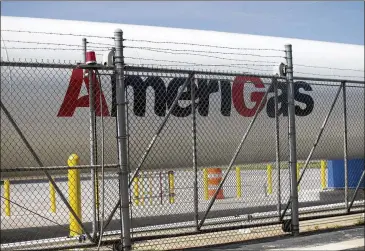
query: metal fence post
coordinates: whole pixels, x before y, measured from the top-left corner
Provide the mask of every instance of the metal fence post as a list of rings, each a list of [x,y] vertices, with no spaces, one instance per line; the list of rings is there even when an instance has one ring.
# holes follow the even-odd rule
[[[276,78],[273,78],[274,84],[273,82],[274,90],[274,100],[275,118],[275,122],[276,150],[276,162],[277,182],[277,197],[278,203],[277,207],[279,220],[281,219],[281,181],[280,152],[280,142],[279,121],[278,100],[278,82]]]
[[[96,130],[95,121],[96,116],[95,113],[94,80],[94,74],[93,70],[88,70],[89,86],[89,93],[90,121],[90,129],[89,127],[90,133],[90,165],[93,166],[96,165],[96,139],[95,134]],[[92,202],[92,216],[93,214],[92,223],[92,236],[95,240],[97,232],[97,201],[96,196],[97,198],[96,179],[96,168],[92,166],[91,170],[91,175],[92,195],[93,195]]]
[[[83,38],[82,41],[83,54],[83,58],[82,59],[85,64],[86,61],[86,56],[87,46],[87,42],[86,38]]]
[[[195,99],[196,101],[195,94],[195,81],[194,74],[191,81],[191,97],[192,103],[191,107],[192,111],[192,136],[193,150],[193,160],[194,180],[194,220],[196,225],[196,229],[198,232],[198,225],[199,221],[198,217],[198,171],[197,166],[196,145],[196,104]]]
[[[299,219],[298,200],[297,177],[297,171],[296,164],[297,166],[296,145],[295,117],[294,91],[293,72],[292,49],[292,45],[288,44],[285,47],[287,66],[287,71],[288,93],[288,108],[289,130],[289,165],[291,176],[291,202],[292,207],[291,212],[291,231],[294,236],[299,235]]]
[[[90,129],[89,127],[90,133],[90,165],[95,165],[96,163],[95,148],[96,150],[96,125],[95,127],[96,121],[94,101],[94,91],[93,74],[93,70],[88,70],[89,86],[89,97],[90,119]],[[95,182],[96,168],[92,167],[90,172],[91,176],[92,194],[93,195],[92,202],[92,216],[93,214],[92,223],[92,238],[95,239],[97,232],[97,207],[96,209],[97,198],[96,200],[97,195],[96,191],[97,191]],[[83,37],[82,41],[83,57],[83,63],[86,63],[87,43],[87,39]]]
[[[349,212],[348,201],[348,165],[347,154],[348,150],[347,135],[347,114],[346,95],[346,81],[342,81],[344,82],[341,82],[343,94],[343,116],[344,130],[343,134],[344,140],[344,179],[345,191],[344,196],[345,202],[346,212]]]
[[[116,29],[114,33],[116,50],[115,55],[115,65],[117,77],[116,90],[117,116],[117,137],[118,141],[119,169],[119,179],[120,183],[119,188],[119,192],[121,204],[120,218],[121,224],[121,238],[118,249],[121,250],[131,250],[130,220],[129,203],[129,195],[128,172],[127,147],[126,114],[126,103],[124,77],[124,69],[123,46],[123,33],[121,29]]]

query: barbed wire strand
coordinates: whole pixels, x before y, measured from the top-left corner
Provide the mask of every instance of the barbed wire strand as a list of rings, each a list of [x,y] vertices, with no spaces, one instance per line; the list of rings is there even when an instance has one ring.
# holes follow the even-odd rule
[[[324,66],[308,65],[299,64],[295,64],[295,65],[292,66],[294,67],[298,66],[302,67],[315,68],[320,68],[334,70],[353,71],[364,72],[364,70],[358,69],[352,69],[340,68],[328,67]]]
[[[261,57],[270,58],[268,57],[277,58],[284,58],[284,56],[270,55],[251,54],[241,53],[226,52],[210,51],[193,50],[185,49],[184,50],[178,49],[163,48],[149,47],[128,46],[127,46],[124,47],[126,48],[130,48],[146,50],[161,50],[166,51],[181,52],[185,52],[204,53],[216,54],[231,55],[252,56],[257,57]]]
[[[208,45],[192,43],[188,43],[172,41],[157,41],[137,39],[124,39],[125,41],[144,42],[148,43],[165,44],[170,44],[187,45],[205,47],[217,48],[237,50],[250,50],[273,51],[279,51],[284,52],[284,50],[264,48],[248,48],[232,47],[212,45],[206,44]],[[104,38],[114,39],[114,37],[101,36],[82,34],[65,33],[47,32],[32,31],[20,30],[16,30],[6,29],[0,31],[13,32],[33,33],[38,34],[56,35],[73,36],[81,36],[85,37]],[[310,65],[296,64],[296,66],[308,67],[313,68],[322,68],[335,70],[339,70],[356,71],[363,72],[363,69],[349,69],[339,68],[320,66]],[[113,47],[115,46],[111,44],[101,43],[95,43],[87,42],[91,44],[96,44],[109,46]],[[53,44],[51,43],[43,43],[46,44]],[[60,45],[65,45],[67,44],[58,44]],[[10,40],[3,40],[6,41],[12,41]],[[74,45],[66,45],[68,46],[72,46]],[[109,47],[104,47],[107,48]]]
[[[180,54],[187,55],[199,56],[206,57],[220,59],[224,60],[235,61],[246,62],[250,62],[250,60],[238,59],[225,58],[216,56],[193,53],[191,53],[185,52],[187,53],[178,52],[168,51],[164,51],[149,49],[144,49],[151,51],[164,53],[171,54],[182,55]],[[271,63],[277,63],[275,62],[265,61],[261,61],[262,62]],[[260,61],[254,61],[256,62],[260,62]]]
[[[202,47],[219,48],[223,49],[240,50],[250,50],[269,51],[275,51],[284,52],[284,50],[277,49],[263,48],[255,48],[235,47],[231,47],[214,45],[206,44],[188,43],[184,42],[168,41],[154,41],[150,40],[134,39],[130,39],[126,38],[125,41],[142,42],[148,43],[163,44],[169,44],[182,45],[197,46]]]
[[[6,47],[6,49],[11,49],[28,50],[52,50],[56,51],[59,50],[68,51],[66,50],[73,51],[81,51],[84,49],[80,48],[79,49],[75,48],[58,48],[42,47]],[[94,51],[105,51],[103,50],[97,50],[100,48],[95,48],[98,49]],[[93,48],[88,48],[91,49]]]
[[[364,79],[364,76],[344,76],[340,75],[324,74],[314,73],[306,72],[302,72],[294,71],[294,75],[296,73],[308,75],[326,76],[329,77],[327,76],[334,77],[349,78],[359,78]],[[294,76],[295,78],[295,75]]]
[[[106,43],[93,42],[89,42],[89,41],[86,43],[91,44],[100,45],[104,45],[112,47],[115,47],[115,45]]]
[[[199,65],[182,65],[164,64],[129,64],[129,66],[136,65],[144,66],[146,67],[150,66],[169,67],[187,67],[198,66],[215,67],[225,67],[234,68],[238,68],[237,66],[229,65],[203,65],[205,64]],[[260,69],[243,66],[240,66],[243,68],[255,71],[265,71],[270,72],[273,70],[264,69]]]
[[[33,41],[29,41],[13,40],[1,40],[3,41],[19,43],[31,44],[44,45],[50,45],[65,46],[78,47],[82,47],[82,45],[71,44],[57,43],[41,42]],[[92,46],[92,48],[109,48],[111,47],[101,46]]]
[[[151,61],[163,62],[176,63],[183,63],[192,65],[205,66],[209,64],[207,64],[196,63],[185,61],[180,61],[170,60],[158,59],[146,58],[128,57],[123,57],[126,59],[144,60]],[[242,65],[259,66],[269,66],[267,67],[273,66],[277,66],[274,64],[245,64],[241,63],[243,64],[230,64],[233,65]],[[218,64],[214,65],[213,63],[211,66],[223,66],[225,65]],[[260,62],[262,61],[258,61],[256,62]]]
[[[66,33],[48,32],[33,31],[21,30],[15,30],[7,29],[5,30],[1,30],[1,32],[15,32],[22,33],[39,34],[52,35],[69,36],[86,37],[100,38],[105,39],[105,38],[110,39],[114,39],[114,37],[100,36],[95,35],[81,34]]]
[[[82,45],[68,44],[58,43],[54,43],[30,41],[10,40],[1,40],[7,42],[25,43],[27,44],[48,45],[66,46],[77,47],[82,47]],[[293,67],[300,66],[298,67],[318,68],[333,70],[350,71],[363,72],[363,70],[359,69],[339,68],[322,66],[310,65],[297,64]],[[91,49],[95,48],[100,49],[111,49],[113,46],[109,44],[99,43],[88,42],[88,44],[104,45],[108,45],[106,46],[96,46],[88,47]],[[143,59],[146,60],[151,60],[160,61],[162,60],[154,59]],[[166,59],[166,62],[176,62],[181,63],[178,61],[167,61]],[[269,66],[276,66],[274,65],[266,65]],[[256,62],[260,62],[262,61],[258,61]],[[185,63],[189,63],[191,62],[187,62]],[[259,65],[262,66],[264,65]]]
[[[170,42],[143,40],[130,39],[126,39],[126,41],[130,41],[147,42],[162,44],[166,43],[167,44],[171,43],[172,44],[190,45],[195,46],[210,47],[215,48],[230,49],[235,50],[233,49],[240,50],[266,50],[279,51],[284,52],[284,50],[268,49],[248,48],[229,47],[221,46],[207,45],[191,43]],[[354,69],[338,68],[322,66],[311,65],[299,64],[295,64],[294,66],[308,67],[311,68],[321,68],[333,70],[353,71],[363,72],[365,70],[359,69]],[[114,47],[115,46],[111,44],[101,43],[91,43],[90,41],[90,44],[103,45]]]

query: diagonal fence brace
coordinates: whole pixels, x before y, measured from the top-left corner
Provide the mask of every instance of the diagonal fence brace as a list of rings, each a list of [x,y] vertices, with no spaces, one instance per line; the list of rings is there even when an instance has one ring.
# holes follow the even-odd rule
[[[349,214],[351,210],[351,208],[354,202],[359,189],[361,184],[364,179],[365,173],[365,169],[362,173],[362,174],[361,178],[360,178],[356,188],[355,192],[349,205],[347,209],[348,211]]]
[[[259,113],[260,109],[263,105],[266,99],[270,89],[272,86],[274,82],[272,81],[269,87],[266,91],[264,97],[262,98],[253,118],[250,123],[247,129],[245,134],[243,136],[239,145],[236,150],[235,154],[230,162],[225,174],[217,189],[216,190],[214,195],[210,202],[206,211],[203,217],[198,226],[198,230],[200,230],[206,219],[209,212],[215,201],[220,189],[221,189],[224,183],[227,178],[230,171],[247,137]]]
[[[43,170],[48,179],[55,189],[61,198],[61,199],[67,207],[78,223],[81,227],[83,231],[91,242],[95,242],[94,241],[90,235],[86,230],[85,226],[83,224],[80,219],[70,205],[60,189],[52,177],[47,170]],[[2,102],[3,101],[0,101],[0,105],[5,114],[17,132],[32,155],[40,167],[44,167],[43,163],[41,161],[25,137],[16,123],[13,119],[11,115]]]
[[[129,187],[130,187],[134,179],[138,174],[143,164],[149,153],[156,141],[164,127],[168,120],[173,110],[177,104],[181,96],[185,89],[191,81],[195,73],[191,73],[186,80],[182,86],[175,99],[167,114],[157,130],[156,134],[153,137],[144,154],[141,159],[141,161],[133,175],[132,175],[129,183]]]
[[[335,97],[333,101],[329,111],[324,120],[320,130],[314,143],[312,149],[311,149],[309,154],[304,165],[304,167],[299,179],[297,182],[297,185],[299,185],[301,181],[309,163],[314,152],[318,144],[323,132],[325,128],[329,118],[331,114],[339,96],[340,92],[342,88],[342,85],[340,85],[338,89]],[[291,200],[290,198],[280,218],[281,222],[285,216],[285,215],[291,204]]]

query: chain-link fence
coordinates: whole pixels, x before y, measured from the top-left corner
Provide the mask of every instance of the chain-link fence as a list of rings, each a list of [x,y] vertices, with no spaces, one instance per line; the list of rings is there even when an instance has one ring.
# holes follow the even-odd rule
[[[299,212],[299,220],[305,220],[364,212],[364,82],[307,78],[291,79],[275,75],[243,74],[123,65],[120,54],[116,53],[115,67],[99,65],[74,65],[16,62],[1,62],[1,194],[1,247],[5,250],[19,249],[66,248],[103,245],[108,246],[121,239],[127,247],[130,240],[134,249],[177,249],[253,239],[294,232],[295,211]],[[290,94],[294,101],[296,154],[294,170],[291,161],[293,156],[290,129]],[[298,205],[295,209],[295,191],[291,185],[298,180]],[[288,87],[293,82],[293,93]],[[122,95],[125,90],[125,101]]]

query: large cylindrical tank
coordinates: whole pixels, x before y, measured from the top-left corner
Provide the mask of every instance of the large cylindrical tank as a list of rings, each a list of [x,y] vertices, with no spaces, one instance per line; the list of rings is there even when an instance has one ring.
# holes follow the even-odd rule
[[[202,74],[196,76],[197,106],[197,162],[199,166],[212,166],[227,165],[247,128],[259,103],[270,84],[273,68],[285,61],[284,45],[290,43],[293,47],[294,75],[296,79],[296,114],[298,159],[306,159],[339,87],[340,82],[302,80],[298,77],[322,77],[364,81],[364,46],[305,40],[208,31],[190,30],[120,24],[10,17],[2,17],[1,49],[2,61],[7,61],[70,62],[82,62],[81,39],[86,35],[89,48],[97,51],[97,61],[101,62],[103,53],[113,44],[113,33],[116,28],[123,29],[125,62],[129,65],[144,64],[185,69],[266,74],[267,77],[243,77],[233,73],[229,76]],[[86,100],[88,93],[82,72],[69,69],[33,68],[1,66],[1,99],[45,165],[49,166],[66,165],[68,156],[74,152],[80,156],[81,164],[89,164],[89,109]],[[183,73],[153,74],[154,78],[148,82],[146,74],[138,72],[127,72],[126,78],[129,106],[128,112],[130,143],[130,168],[135,168],[167,112],[169,105],[176,94],[176,85],[182,84],[188,75]],[[145,162],[145,168],[164,168],[175,169],[192,167],[191,104],[187,91],[177,110],[173,113]],[[275,120],[273,116],[273,90],[270,90],[268,97],[235,163],[257,163],[275,160]],[[364,158],[364,84],[348,82],[347,94],[349,158]],[[1,167],[38,166],[2,112],[1,121]],[[341,93],[313,158],[333,159],[343,157],[343,118]],[[111,80],[109,75],[101,75],[105,112],[105,163],[117,163],[115,123]],[[280,130],[281,159],[287,159],[287,119],[286,84],[282,82],[279,86]],[[100,117],[97,118],[99,157],[101,153],[100,144]],[[238,47],[247,49],[235,50],[221,47]],[[150,48],[171,49],[159,52]],[[204,50],[216,53],[197,52]],[[214,45],[209,47],[200,45]]]

